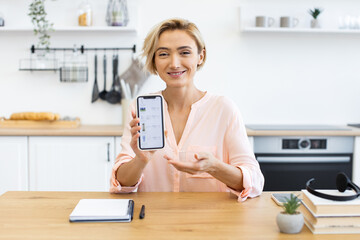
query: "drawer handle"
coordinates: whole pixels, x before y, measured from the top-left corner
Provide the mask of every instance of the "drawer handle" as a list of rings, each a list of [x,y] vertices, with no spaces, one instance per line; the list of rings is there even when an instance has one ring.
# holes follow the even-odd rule
[[[107,161],[110,162],[110,143],[107,143]]]

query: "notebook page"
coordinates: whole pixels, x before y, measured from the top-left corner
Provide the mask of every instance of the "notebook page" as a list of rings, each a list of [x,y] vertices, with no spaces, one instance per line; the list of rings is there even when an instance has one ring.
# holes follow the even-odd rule
[[[128,212],[129,199],[81,199],[69,217],[89,217],[90,219],[94,219],[101,218],[99,219],[114,218],[128,218],[127,214]]]

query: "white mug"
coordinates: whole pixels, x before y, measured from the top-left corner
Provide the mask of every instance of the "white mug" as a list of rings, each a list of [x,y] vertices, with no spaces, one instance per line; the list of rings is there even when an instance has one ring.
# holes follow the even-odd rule
[[[280,17],[280,27],[288,28],[292,28],[297,26],[299,22],[300,21],[296,18],[287,16],[284,16]]]
[[[265,16],[256,16],[255,20],[256,20],[255,26],[258,27],[270,27],[274,24],[275,20],[274,18]]]

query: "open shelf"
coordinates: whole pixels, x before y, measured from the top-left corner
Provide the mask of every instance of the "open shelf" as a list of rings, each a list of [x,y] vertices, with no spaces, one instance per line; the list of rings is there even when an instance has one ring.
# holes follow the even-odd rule
[[[360,34],[360,29],[321,29],[301,28],[276,28],[268,27],[270,28],[254,27],[247,27],[240,30],[245,33],[258,32],[281,33],[317,33],[321,34],[322,33],[347,34]]]
[[[30,27],[8,27],[4,26],[6,27],[0,27],[0,31],[7,32],[7,31],[9,32],[24,31],[32,31],[34,30]]]
[[[60,26],[58,27],[54,27],[55,31],[100,31],[119,32],[136,32],[136,29],[131,27],[127,27],[103,26],[92,26],[88,27],[74,26],[67,26],[69,27],[64,26]]]
[[[56,27],[56,25],[54,28],[55,32],[66,32],[87,31],[92,32],[90,31],[110,32],[121,32],[136,33],[136,29],[132,27],[127,27],[97,26],[84,27],[78,26],[60,26]],[[12,32],[33,31],[33,28],[29,27],[8,27],[4,26],[6,27],[0,27],[0,31],[2,31],[7,32],[5,31]]]

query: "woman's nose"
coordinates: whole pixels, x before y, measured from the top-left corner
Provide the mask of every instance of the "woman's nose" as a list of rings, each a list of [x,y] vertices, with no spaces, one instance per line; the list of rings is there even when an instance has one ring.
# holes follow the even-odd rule
[[[178,56],[174,55],[172,55],[170,65],[171,68],[179,68],[180,66],[180,60]]]

